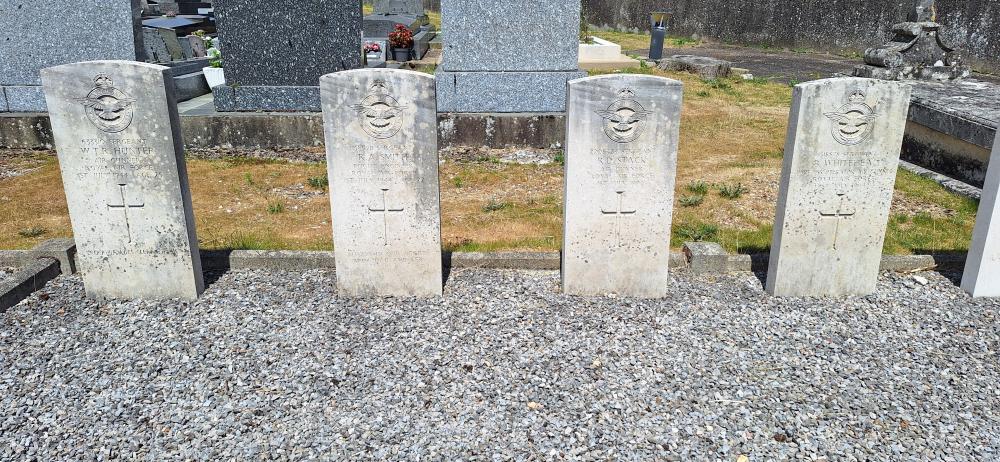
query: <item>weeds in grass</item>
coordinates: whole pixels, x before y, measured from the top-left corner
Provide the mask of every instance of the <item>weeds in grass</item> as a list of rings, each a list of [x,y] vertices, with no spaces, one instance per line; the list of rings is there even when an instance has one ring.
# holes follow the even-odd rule
[[[748,191],[741,183],[734,184],[726,184],[719,187],[719,192],[721,197],[728,199],[737,199],[739,198]]]
[[[223,249],[242,250],[270,250],[282,248],[281,244],[271,236],[265,236],[249,231],[238,231],[221,240],[215,248]]]
[[[249,186],[254,186],[255,182],[252,175],[248,172],[247,172],[245,173],[244,174],[244,180],[245,184]]]
[[[688,184],[686,188],[688,191],[694,194],[703,196],[708,193],[710,188],[709,184],[704,181],[698,180],[699,181],[694,181]]]
[[[47,233],[49,231],[43,227],[39,227],[35,226],[19,230],[18,235],[25,238],[33,238],[41,236]]]
[[[679,237],[686,241],[693,241],[697,242],[713,240],[718,235],[719,227],[715,225],[703,223],[693,223],[691,224],[684,224],[677,227],[676,232]]]
[[[273,214],[279,214],[285,212],[285,206],[283,202],[277,201],[273,201],[268,203],[267,209],[268,213]]]
[[[553,161],[557,164],[563,166],[565,165],[565,156],[563,151],[560,151],[555,155]]]
[[[328,175],[323,175],[321,176],[311,177],[308,179],[308,183],[311,187],[315,189],[324,190],[328,189],[329,185],[329,180]]]
[[[703,203],[705,196],[696,194],[694,195],[689,195],[681,196],[679,200],[680,205],[684,207],[695,207]]]
[[[747,83],[755,85],[765,85],[771,82],[768,79],[760,77],[755,77],[752,79],[746,80]]]
[[[462,188],[464,185],[464,181],[462,177],[460,176],[456,176],[452,178],[452,185],[456,188]]]
[[[701,91],[696,92],[696,95],[700,97],[704,97],[706,98],[711,96],[711,94],[709,91],[705,90],[701,90]]]
[[[490,213],[499,211],[510,208],[513,206],[510,202],[500,201],[495,198],[491,198],[482,208],[483,212]]]

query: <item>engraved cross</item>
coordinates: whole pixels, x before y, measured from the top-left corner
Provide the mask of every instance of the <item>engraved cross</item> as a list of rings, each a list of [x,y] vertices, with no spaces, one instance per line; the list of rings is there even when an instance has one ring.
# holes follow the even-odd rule
[[[368,207],[369,212],[378,213],[382,214],[384,231],[383,229],[384,246],[389,246],[388,217],[389,213],[399,213],[404,211],[404,207],[392,208],[387,205],[387,194],[389,190],[388,188],[381,188],[382,195],[381,206],[379,207]]]
[[[130,243],[132,242],[132,238],[130,224],[130,218],[129,209],[136,208],[143,208],[145,204],[141,202],[133,203],[129,203],[126,198],[126,192],[127,184],[119,183],[119,192],[121,200],[121,204],[112,204],[108,203],[107,206],[109,210],[116,209],[122,209],[126,226],[128,241]]]
[[[626,209],[624,205],[624,199],[625,191],[616,191],[617,199],[617,207],[613,210],[607,210],[603,208],[601,211],[602,215],[610,216],[616,219],[615,232],[618,248],[623,246],[621,234],[621,229],[622,219],[628,216],[636,214],[638,210],[632,209]]]
[[[833,210],[819,212],[822,218],[831,218],[836,220],[836,223],[834,236],[833,249],[837,251],[837,247],[839,235],[839,230],[842,221],[852,218],[856,213],[855,211],[845,208],[845,202],[847,198],[846,193],[837,193],[838,199],[837,209]]]

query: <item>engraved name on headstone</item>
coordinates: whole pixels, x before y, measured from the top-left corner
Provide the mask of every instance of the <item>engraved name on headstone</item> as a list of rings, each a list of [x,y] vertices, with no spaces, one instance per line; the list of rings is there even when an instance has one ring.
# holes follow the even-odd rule
[[[984,184],[972,240],[969,250],[961,285],[966,292],[975,297],[1000,297],[1000,223],[996,223],[1000,216],[1000,156],[1000,136],[996,136]]]
[[[766,289],[770,294],[781,296],[826,296],[867,295],[875,290],[909,104],[910,87],[894,82],[855,78],[835,78],[799,84],[795,88],[786,145]]]
[[[344,293],[355,296],[435,296],[443,293],[435,87],[434,78],[426,74],[404,70],[366,69],[340,72],[321,77],[321,87],[330,182],[338,287]]]
[[[48,107],[76,244],[78,263],[88,296],[100,299],[196,299],[204,287],[171,73],[167,67],[144,63],[120,61],[97,61],[58,66],[42,70],[42,81]]]
[[[632,75],[615,75],[580,79],[569,82],[566,148],[566,187],[563,259],[563,288],[566,293],[580,295],[618,294],[641,297],[661,297],[666,295],[669,281],[668,268],[682,90],[681,82],[659,77]]]

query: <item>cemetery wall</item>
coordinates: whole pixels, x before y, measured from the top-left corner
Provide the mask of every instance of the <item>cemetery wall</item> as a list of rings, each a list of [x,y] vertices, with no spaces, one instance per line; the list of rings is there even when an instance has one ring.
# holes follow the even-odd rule
[[[883,44],[890,37],[892,24],[905,20],[913,2],[894,0],[766,0],[756,1],[710,0],[581,0],[590,23],[648,30],[648,12],[657,10],[670,11],[675,14],[669,26],[671,34],[686,36],[695,35],[726,42],[861,53],[866,48]],[[1000,73],[1000,3],[995,0],[938,1],[939,21],[946,26],[945,35],[949,43],[963,51],[968,60],[977,70]]]

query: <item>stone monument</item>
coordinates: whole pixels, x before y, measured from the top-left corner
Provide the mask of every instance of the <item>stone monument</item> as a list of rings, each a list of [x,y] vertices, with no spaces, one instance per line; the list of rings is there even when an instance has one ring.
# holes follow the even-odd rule
[[[139,0],[109,2],[105,0],[51,0],[32,2],[16,2],[18,7],[0,8],[4,23],[13,27],[0,27],[0,112],[46,112],[45,99],[38,74],[41,69],[62,64],[102,59],[135,60],[142,47],[141,34],[138,30],[141,7]]]
[[[374,0],[373,13],[381,15],[402,15],[420,17],[426,17],[422,0]]]
[[[41,77],[47,102],[77,249],[77,261],[88,296],[99,299],[196,299],[204,288],[199,252],[171,71],[165,66],[125,61],[97,61],[58,66],[42,70]]]
[[[337,279],[340,292],[355,296],[436,296],[442,293],[442,259],[440,229],[440,202],[434,78],[427,74],[404,70],[366,69],[327,74],[321,78],[324,122],[330,183]]]
[[[219,38],[224,47],[226,85],[213,87],[216,109],[223,112],[244,111],[320,111],[319,79],[323,74],[362,67],[361,49],[362,23],[361,9],[358,0],[274,0],[263,3],[251,0],[216,0],[214,4]]]
[[[975,297],[1000,297],[1000,225],[997,221],[1000,216],[1000,159],[1000,136],[996,136],[984,184],[972,240],[969,250],[961,285],[966,292]]]
[[[887,44],[866,50],[864,56],[865,65],[856,66],[854,76],[892,80],[920,79],[942,81],[960,79],[970,75],[970,68],[963,64],[961,57],[954,49],[944,44],[941,35],[942,25],[936,22],[936,6],[934,0],[917,0],[914,11],[910,16],[910,21],[896,24],[892,28],[894,38]]]
[[[580,11],[580,0],[555,0],[543,2],[531,0],[441,0],[441,7],[445,45],[442,62],[437,72],[439,110],[443,112],[473,113],[480,112],[516,113],[521,112],[561,112],[566,110],[566,82],[586,75],[578,67]]]
[[[867,295],[873,292],[876,285],[910,98],[910,86],[896,82],[856,78],[835,78],[804,83],[795,87],[788,131],[766,287],[769,294],[780,296],[830,296]]]
[[[575,295],[599,295],[612,293],[640,297],[661,297],[666,295],[669,280],[668,269],[682,91],[681,82],[661,77],[634,75],[607,75],[576,80],[569,82],[566,145],[566,188],[562,276],[564,292]]]

